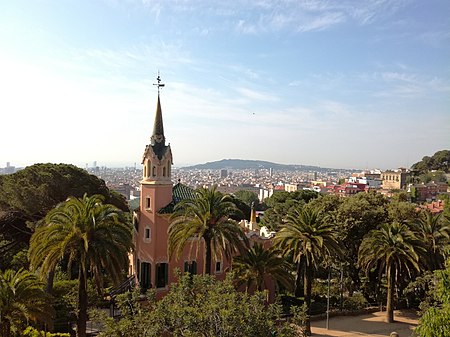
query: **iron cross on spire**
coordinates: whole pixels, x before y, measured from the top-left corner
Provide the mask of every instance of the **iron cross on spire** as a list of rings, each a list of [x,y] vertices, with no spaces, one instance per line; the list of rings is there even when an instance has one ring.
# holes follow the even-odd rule
[[[159,74],[159,70],[158,72],[157,81],[158,83],[152,85],[156,85],[158,90],[158,96],[160,92],[160,88],[164,87],[166,85],[161,83],[161,79]]]

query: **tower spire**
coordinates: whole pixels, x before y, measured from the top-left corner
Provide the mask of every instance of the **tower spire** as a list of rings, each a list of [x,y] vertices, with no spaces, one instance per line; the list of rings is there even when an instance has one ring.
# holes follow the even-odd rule
[[[165,145],[165,140],[163,124],[162,113],[160,101],[160,89],[166,85],[161,83],[161,79],[158,70],[157,82],[156,84],[152,84],[157,86],[158,92],[158,96],[156,112],[155,116],[153,132],[151,138],[151,144],[153,145],[161,143],[163,145]]]

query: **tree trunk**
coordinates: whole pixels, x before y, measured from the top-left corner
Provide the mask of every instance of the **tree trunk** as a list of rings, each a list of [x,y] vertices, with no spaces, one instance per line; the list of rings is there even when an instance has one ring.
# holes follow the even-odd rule
[[[310,318],[311,310],[311,305],[312,283],[312,268],[306,265],[305,266],[304,288],[305,296],[305,303],[306,305],[308,318],[307,318],[305,326],[305,331],[308,336],[312,335],[311,334]]]
[[[387,303],[386,308],[387,314],[386,319],[388,323],[393,323],[394,321],[393,303],[394,291],[394,280],[395,276],[394,265],[393,263],[389,263],[387,266]]]
[[[77,337],[86,337],[87,310],[87,300],[86,277],[86,272],[82,266],[82,263],[80,263],[79,272],[79,276],[78,299],[78,309],[77,332]]]
[[[55,273],[55,269],[51,269],[53,270],[50,270],[47,276],[46,292],[49,294],[52,294],[53,292],[53,286]]]
[[[10,337],[11,335],[11,329],[10,324],[8,320],[5,320],[2,329],[3,331],[2,336],[6,337]],[[0,320],[0,324],[2,323]]]
[[[305,257],[301,256],[298,263],[297,264],[296,276],[295,281],[295,289],[294,293],[295,297],[303,297],[304,295],[304,285],[302,288],[302,274],[304,258]]]
[[[209,238],[205,238],[205,263],[204,274],[211,275],[211,266],[212,260],[211,243],[211,239]]]

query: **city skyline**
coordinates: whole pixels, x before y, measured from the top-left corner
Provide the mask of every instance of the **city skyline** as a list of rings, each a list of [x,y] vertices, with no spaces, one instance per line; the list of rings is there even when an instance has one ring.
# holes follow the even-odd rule
[[[427,2],[408,0],[386,1],[237,1],[233,2],[211,1],[110,0],[96,1],[18,1],[0,3],[0,82],[2,121],[0,167],[8,162],[17,167],[40,162],[69,163],[82,167],[95,161],[101,166],[139,166],[145,144],[149,144],[156,104],[157,92],[154,83],[159,69],[165,87],[160,92],[166,139],[171,145],[174,156],[174,166],[178,167],[232,158],[350,169],[409,167],[423,157],[450,147],[450,23],[447,17],[450,10],[450,2],[441,0]]]

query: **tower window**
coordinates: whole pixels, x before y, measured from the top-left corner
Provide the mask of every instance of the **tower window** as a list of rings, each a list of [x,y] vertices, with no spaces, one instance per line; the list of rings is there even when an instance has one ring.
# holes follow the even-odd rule
[[[156,266],[156,287],[159,288],[163,288],[167,286],[168,284],[168,263],[158,263]]]
[[[167,176],[166,175],[166,167],[163,167],[163,177]]]
[[[144,233],[144,241],[149,242],[151,239],[151,231],[149,227],[146,227]]]
[[[156,166],[153,166],[152,169],[152,175],[153,177],[156,176]]]
[[[151,210],[151,199],[148,195],[145,200],[145,207],[147,210]]]

